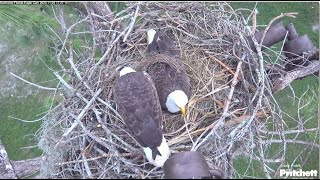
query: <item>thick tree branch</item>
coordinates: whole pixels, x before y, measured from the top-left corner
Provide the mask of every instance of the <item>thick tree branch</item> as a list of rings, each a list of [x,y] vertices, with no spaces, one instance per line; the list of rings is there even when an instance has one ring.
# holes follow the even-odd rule
[[[294,80],[300,78],[305,77],[309,75],[313,74],[318,71],[319,71],[320,67],[320,61],[312,61],[308,66],[301,68],[299,68],[286,74],[284,78],[279,78],[279,79],[275,81],[273,89],[272,88],[273,93],[275,93],[279,91],[284,89],[286,87]]]

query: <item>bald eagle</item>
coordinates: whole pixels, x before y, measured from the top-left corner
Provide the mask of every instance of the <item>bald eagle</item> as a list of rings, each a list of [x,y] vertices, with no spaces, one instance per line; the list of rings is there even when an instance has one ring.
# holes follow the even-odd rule
[[[116,80],[115,89],[115,101],[117,105],[119,114],[122,116],[129,131],[143,148],[146,157],[150,163],[157,167],[162,167],[164,163],[170,155],[170,151],[165,138],[163,135],[162,122],[162,112],[157,92],[150,76],[145,72],[137,72],[129,67],[124,67],[120,72],[120,77]]]
[[[181,59],[179,50],[175,46],[174,41],[166,35],[161,36],[153,29],[147,30],[148,41],[148,45],[147,50],[148,54],[146,60],[150,62],[149,64],[145,65],[144,69],[151,77],[156,87],[160,102],[161,107],[167,110],[172,113],[176,113],[181,112],[185,116],[186,112],[185,107],[189,100],[191,94],[190,85],[190,80],[186,72],[185,67]]]

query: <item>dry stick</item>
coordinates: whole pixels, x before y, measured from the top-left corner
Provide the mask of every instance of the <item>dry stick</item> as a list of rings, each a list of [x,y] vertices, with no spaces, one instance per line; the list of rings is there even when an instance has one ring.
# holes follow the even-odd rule
[[[295,18],[294,14],[295,15],[296,15],[300,14],[295,12],[293,13],[285,13],[278,16],[272,19],[269,23],[263,34],[261,41],[259,45],[260,49],[262,46],[262,44],[266,35],[267,32],[274,21],[281,18],[286,16]]]
[[[121,154],[105,154],[95,157],[84,160],[79,160],[71,161],[60,163],[55,164],[55,166],[61,166],[70,164],[79,163],[86,161],[89,162],[89,161],[93,161],[98,160],[103,158],[118,157],[126,157],[136,155],[135,153],[125,153]]]
[[[125,36],[124,37],[123,41],[124,43],[127,39],[127,38],[131,32],[132,30],[137,17],[140,6],[141,3],[139,3],[137,7],[133,18],[132,19],[131,24],[130,22],[129,28]]]
[[[94,59],[94,54],[95,56],[97,42],[96,38],[97,34],[96,29],[94,25],[93,19],[89,9],[87,3],[83,3],[89,15],[91,27],[92,28],[92,32],[91,32],[93,35],[93,46],[91,58]]]
[[[256,7],[258,3],[259,2],[256,2],[255,7],[254,6],[253,10],[251,14],[252,14],[252,19],[253,25],[252,30],[251,34],[252,33],[251,35],[254,35],[256,30],[257,21],[256,20],[256,16],[258,13],[257,9],[256,8]],[[250,15],[248,18],[249,20]]]
[[[217,62],[223,67],[227,70],[233,75],[235,75],[235,72],[232,70],[226,65],[221,61],[214,57],[215,56],[210,55],[209,58],[212,59]]]
[[[252,116],[256,116],[255,115],[258,110],[257,106],[261,106],[261,102],[265,86],[264,81],[264,79],[261,74],[262,73],[264,72],[264,65],[263,58],[261,50],[262,44],[266,35],[267,32],[273,22],[278,19],[282,17],[287,16],[294,17],[293,15],[299,14],[297,13],[284,13],[286,14],[282,14],[272,19],[269,23],[263,34],[260,44],[258,44],[254,36],[252,34],[252,39],[256,48],[258,56],[259,61],[260,71],[259,76],[260,74],[259,81],[260,82],[262,87],[261,88],[259,95],[259,97],[257,105],[254,111]],[[251,124],[254,118],[252,118],[254,117],[250,118],[247,124]],[[247,25],[246,27],[250,32],[250,29]],[[246,24],[245,20],[242,18],[245,24]]]
[[[116,30],[98,30],[95,32],[99,33],[108,32],[120,33],[122,33]],[[92,34],[92,32],[90,31],[81,31],[79,32],[70,33],[73,35],[84,34]]]
[[[318,144],[312,143],[307,142],[299,140],[294,140],[286,139],[286,143],[299,144],[311,146],[318,148],[320,147]],[[263,144],[278,143],[283,143],[283,140],[262,140],[261,143]]]
[[[275,81],[274,84],[272,91],[274,93],[275,93],[283,89],[289,85],[294,80],[298,78],[304,77],[308,75],[310,75],[320,70],[320,65],[319,61],[312,61],[308,66],[301,68],[299,68],[294,71],[287,73],[285,77],[284,78],[280,78]]]
[[[57,144],[56,144],[54,149],[58,148],[57,147],[63,139],[67,137],[72,130],[77,126],[82,118],[93,103],[97,97],[102,91],[101,87],[94,95],[90,101],[89,101],[85,107],[81,112],[76,118],[76,119],[69,129],[64,133],[60,139]]]
[[[84,81],[79,71],[76,67],[73,61],[73,51],[71,51],[70,56],[68,59],[69,62],[73,70],[74,70],[76,75],[80,81],[83,81],[83,83],[88,90],[92,93],[93,93],[93,91],[90,86],[85,82],[87,81]],[[121,119],[123,118],[118,114],[118,113],[111,105],[100,98],[99,97],[96,99],[104,104],[110,109]]]
[[[100,138],[90,132],[82,122],[76,118],[76,116],[71,113],[69,114],[76,119],[84,132],[84,133],[94,140],[98,143],[107,148],[109,147],[108,144],[107,144],[101,140],[103,138]]]
[[[22,122],[30,123],[39,122],[37,121],[42,121],[49,113],[49,111],[53,111],[55,109],[60,105],[55,106],[53,109],[51,109],[48,111],[43,113],[48,113],[46,114],[42,117],[34,120],[26,120],[11,116],[7,116],[10,118],[18,120]]]
[[[230,88],[229,86],[224,86],[226,85],[222,86],[216,89],[205,95],[199,98],[202,99],[206,97],[216,93],[222,90]]]
[[[57,60],[60,67],[61,67],[65,72],[66,70],[62,64],[61,61],[61,56],[62,52],[66,45],[66,43],[70,34],[71,30],[77,25],[88,19],[88,17],[86,17],[86,18],[79,21],[68,28],[67,33],[66,35],[60,51],[57,56]]]
[[[260,136],[258,132],[256,135],[256,136],[258,140],[257,143],[258,141],[258,151],[260,155],[260,157],[258,157],[263,165],[263,170],[265,174],[268,179],[271,179],[271,177],[268,170],[267,171],[267,166],[270,169],[266,164],[265,160],[264,156],[265,157],[262,144],[261,141],[262,141]]]
[[[124,35],[125,33],[129,28],[129,26],[125,28],[120,34],[111,44],[107,50],[100,59],[95,65],[93,69],[94,70],[95,70],[97,66],[101,64],[105,59],[107,55],[108,55],[115,44],[119,41],[120,37]]]
[[[76,67],[73,61],[73,54],[71,51],[70,58],[68,58],[68,60],[72,68],[75,72],[76,75],[80,81],[83,81],[84,86],[92,93],[94,93],[90,86],[85,82],[87,81],[84,81],[80,73]],[[111,103],[108,103],[103,100],[99,97],[98,96],[97,100],[104,104],[115,113],[118,117],[118,118],[122,119],[122,118],[118,112],[109,104]]]
[[[55,96],[56,96],[57,91],[55,91],[54,92],[54,96],[52,98],[51,104],[49,110],[43,113],[47,113],[44,116],[38,119],[32,120],[26,120],[11,116],[7,116],[10,118],[12,118],[23,122],[32,123],[40,121],[44,119],[49,113],[50,112],[54,110],[60,106],[61,105],[58,105],[53,108],[52,108]],[[56,88],[58,91],[58,88],[60,84],[60,81],[57,85],[57,88]]]
[[[290,130],[281,132],[281,133],[286,134],[294,134],[301,133],[310,132],[317,131],[320,129],[316,128],[311,128],[311,129],[295,130]],[[258,131],[265,134],[276,135],[280,135],[280,132],[269,131],[260,130]]]
[[[118,17],[123,14],[127,12],[128,12],[128,10],[133,8],[137,5],[135,4],[131,6],[126,8],[126,9],[123,10],[119,12],[114,16],[117,17]],[[142,2],[139,3],[142,4]],[[123,17],[122,15],[121,17]],[[126,16],[126,15],[125,14],[125,16]]]
[[[102,126],[102,127],[107,133],[108,134],[109,134],[117,140],[122,144],[127,147],[132,151],[137,151],[137,149],[133,147],[124,141],[119,137],[113,133],[105,126],[101,120],[102,119],[98,116],[96,116],[98,121]],[[132,139],[136,141],[132,136],[131,134],[128,134]],[[123,149],[126,149],[124,150],[128,151],[128,148],[127,150],[124,146]]]
[[[176,29],[179,31],[180,31],[185,34],[195,39],[199,39],[199,37],[197,37],[181,29],[167,24],[167,27],[171,28]]]
[[[251,153],[250,155],[249,153],[245,151],[240,151],[242,152],[236,152],[235,156],[244,156],[248,158],[251,158],[255,160],[259,160],[260,161],[259,157],[253,157]],[[283,158],[280,158],[276,159],[265,159],[263,160],[267,163],[280,163],[284,161],[284,160]]]
[[[242,116],[234,119],[228,120],[230,121],[225,122],[225,126],[232,126],[236,124],[238,124],[242,122],[251,116],[249,115],[244,115]],[[185,140],[188,138],[186,134],[187,133],[184,133],[180,135],[170,140],[169,140],[168,144],[171,145],[172,145]],[[196,130],[190,133],[190,135],[196,135],[204,131],[207,131],[212,128],[215,127],[215,124],[210,124],[209,126],[199,129]],[[257,115],[257,117],[264,117],[265,115],[265,113],[263,112],[258,112]],[[185,126],[181,127],[184,128],[184,127]]]
[[[188,125],[192,123],[187,123],[182,126],[177,130],[173,132],[169,132],[164,135],[169,136],[174,136],[174,134],[176,134],[183,130],[184,129],[186,128],[184,127]]]
[[[18,76],[11,72],[10,71],[10,75],[11,75],[29,84],[37,87],[41,89],[50,90],[56,91],[58,88],[54,88],[46,87],[39,85],[36,84],[26,80]]]
[[[262,85],[261,86],[259,94],[258,101],[251,117],[242,123],[229,134],[229,140],[234,138],[235,135],[238,130],[244,126],[244,130],[251,124],[255,117],[258,110],[261,106],[261,103],[264,91],[265,85],[264,80],[266,79],[261,75],[264,74],[264,65],[263,58],[261,50],[262,44],[268,30],[273,22],[278,19],[284,16],[289,16],[294,17],[293,14],[298,14],[296,13],[286,13],[284,14],[280,14],[282,15],[276,17],[271,20],[263,34],[260,44],[258,44],[254,36],[250,33],[255,46],[257,51],[259,63],[260,70],[259,77],[258,76],[259,80],[258,82]],[[266,174],[267,178],[271,178],[267,170],[265,163],[263,163],[263,170]],[[251,32],[250,28],[246,25],[246,22],[244,22],[246,26],[247,29]],[[230,142],[233,140],[229,141]]]
[[[238,76],[241,68],[242,62],[243,61],[240,61],[237,66],[237,68],[234,76],[232,82],[231,87],[228,98],[224,106],[224,110],[222,115],[220,119],[215,122],[213,127],[212,128],[210,133],[200,142],[202,136],[206,133],[208,129],[205,131],[200,135],[195,143],[191,149],[191,151],[195,151],[214,133],[217,128],[224,124],[224,121],[227,116],[229,116],[228,113],[228,111],[231,100],[234,90],[235,87],[238,81]],[[245,57],[246,56],[242,57],[245,58]]]
[[[54,7],[55,6],[51,6],[52,8],[52,10],[56,19],[60,25],[63,32],[65,32],[66,28],[66,25],[64,21],[63,16],[61,13],[63,13],[62,9],[60,8],[58,9],[60,14],[59,13],[60,17],[61,18],[58,18],[55,12]]]
[[[57,37],[60,41],[62,44],[63,42],[63,41],[57,33],[46,23],[45,24]]]
[[[62,83],[70,90],[73,92],[76,92],[76,96],[77,96],[83,100],[84,102],[88,104],[89,102],[86,98],[82,97],[84,96],[82,95],[71,87],[60,75],[55,72],[54,74],[55,74],[60,81]],[[123,142],[120,138],[111,133],[112,136],[114,137],[120,142],[128,147],[129,147],[131,150],[135,148],[133,148],[127,144]],[[97,100],[98,100],[102,102],[109,107],[111,107],[111,109],[115,111],[118,116],[121,117],[113,108],[104,101],[98,97],[97,96]],[[94,107],[93,106],[93,110],[98,118],[99,115],[98,110]],[[81,79],[81,76],[80,77]]]
[[[120,22],[124,20],[125,19],[130,18],[128,17],[132,17],[133,13],[123,16],[120,16],[122,17],[115,19],[110,22],[110,24],[114,24],[115,22],[120,21]]]
[[[243,122],[245,123],[242,123],[230,133],[229,137],[233,138],[236,132],[239,129],[246,124],[248,125],[251,124],[251,123],[256,115],[257,112],[261,106],[261,103],[265,87],[264,80],[263,76],[260,74],[264,72],[264,65],[263,58],[261,50],[261,45],[263,41],[263,39],[266,33],[264,33],[264,35],[261,41],[260,46],[257,42],[254,36],[252,34],[252,39],[256,48],[258,56],[260,69],[260,73],[258,73],[259,77],[259,83],[261,83],[261,86],[258,101],[256,107],[253,112],[252,116],[246,121]],[[246,27],[249,31],[250,33],[251,31],[248,25],[247,27],[245,20],[244,20],[243,16],[242,19],[243,20]],[[267,32],[268,28],[267,28],[265,32]],[[246,123],[247,122],[249,123]]]
[[[90,15],[93,16],[97,17],[98,18],[99,18],[105,22],[100,22],[103,23],[105,25],[107,24],[105,23],[112,24],[112,23],[108,21],[110,20],[108,20],[103,17],[99,15],[94,13],[93,11]],[[113,12],[107,15],[105,16],[110,16],[114,13]],[[108,6],[107,4],[106,6]],[[98,32],[97,30],[96,32]]]
[[[186,126],[185,125],[187,133],[193,145],[194,143],[194,142],[190,134],[190,132],[186,119],[186,117],[182,118],[184,119],[184,122]]]
[[[88,164],[88,162],[85,155],[85,152],[82,152],[82,159],[84,160],[83,164],[84,162],[84,166],[86,171],[89,178],[92,178],[92,173]],[[85,137],[83,137],[83,144],[85,144]]]

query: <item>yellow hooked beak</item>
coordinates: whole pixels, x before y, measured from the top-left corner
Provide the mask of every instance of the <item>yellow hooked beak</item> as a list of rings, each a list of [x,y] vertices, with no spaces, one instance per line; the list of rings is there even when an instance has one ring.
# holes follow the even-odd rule
[[[183,117],[187,116],[186,115],[186,112],[185,107],[180,107],[180,111],[181,111]]]

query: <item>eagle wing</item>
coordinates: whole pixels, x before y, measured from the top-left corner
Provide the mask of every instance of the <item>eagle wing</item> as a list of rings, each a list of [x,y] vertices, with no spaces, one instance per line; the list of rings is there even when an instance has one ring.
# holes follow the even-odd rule
[[[183,63],[180,56],[180,51],[175,45],[174,40],[165,34],[161,35],[157,31],[151,44],[148,44],[148,55],[146,59],[147,63],[146,67],[147,72],[150,74],[155,85],[157,90],[160,102],[162,108],[166,107],[166,103],[167,97],[170,93],[176,90],[181,90],[190,98],[191,93],[190,84],[190,79],[187,74]]]
[[[141,72],[135,72],[124,75],[118,78],[115,87],[115,100],[118,107],[118,111],[124,120],[127,126],[130,131],[134,136],[138,143],[143,147],[156,147],[160,145],[162,141],[162,130],[161,126],[162,122],[162,113],[161,108],[156,90],[152,81],[149,75],[145,73]]]
[[[148,71],[148,72],[152,77],[152,79],[156,87],[158,94],[161,106],[164,108],[166,107],[165,102],[166,104],[167,97],[170,93],[176,90],[181,90],[186,93],[189,99],[191,94],[190,85],[190,79],[186,72],[184,65],[181,60],[176,58],[170,57],[165,57],[173,60],[171,61],[177,61],[175,62],[179,67],[179,69],[175,68],[175,66],[172,66],[167,63],[163,62],[155,63],[149,66]],[[167,55],[163,55],[163,57],[166,56]],[[156,56],[158,57],[162,57],[162,56]]]

